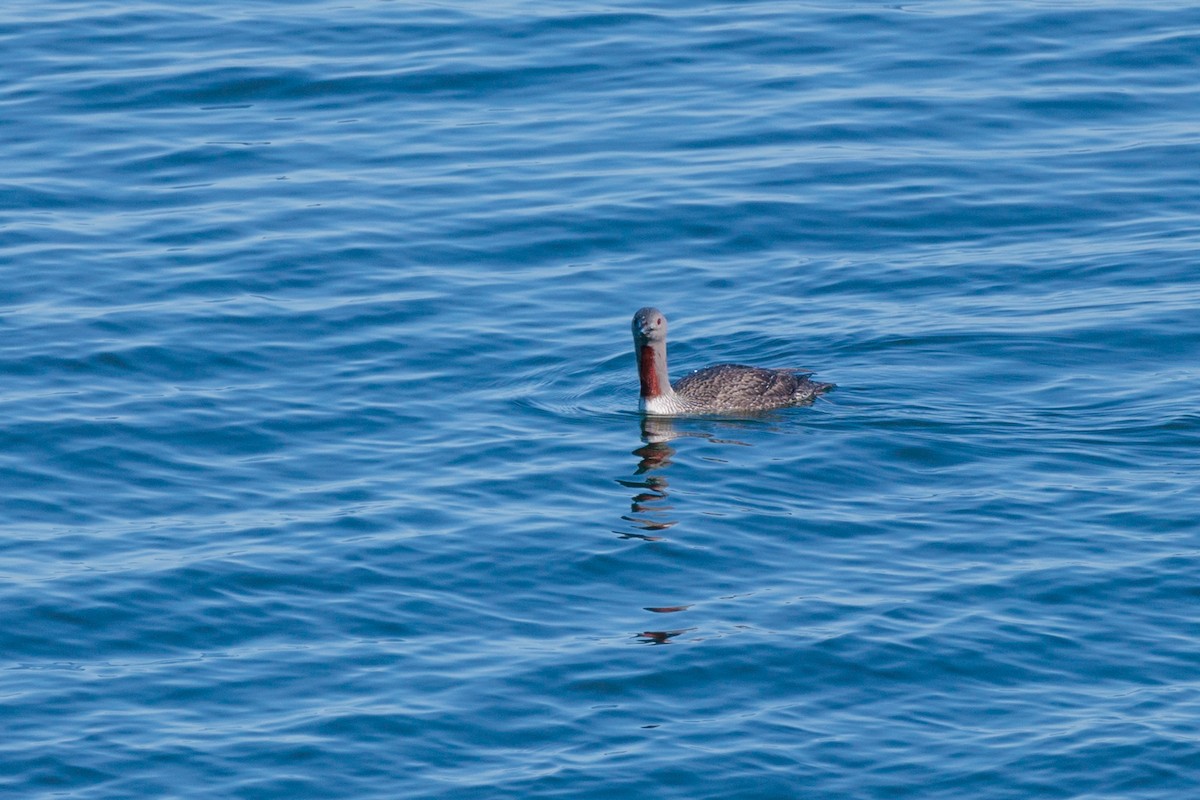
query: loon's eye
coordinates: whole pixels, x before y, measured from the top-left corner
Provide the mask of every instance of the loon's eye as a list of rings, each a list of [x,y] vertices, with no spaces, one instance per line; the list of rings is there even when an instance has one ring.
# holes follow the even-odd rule
[[[662,318],[660,316],[658,319],[657,317],[656,323],[657,325],[661,325],[663,322]]]

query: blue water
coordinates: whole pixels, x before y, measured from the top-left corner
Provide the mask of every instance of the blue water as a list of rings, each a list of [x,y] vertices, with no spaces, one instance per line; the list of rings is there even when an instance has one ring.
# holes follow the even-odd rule
[[[685,3],[136,2],[8,0],[0,11],[0,305],[0,795],[17,798],[1057,798],[1181,800],[1200,790],[1200,6],[1135,2]],[[839,388],[815,404],[753,419],[643,420],[637,413],[629,317],[651,303],[671,317],[673,374],[718,361],[807,368]]]

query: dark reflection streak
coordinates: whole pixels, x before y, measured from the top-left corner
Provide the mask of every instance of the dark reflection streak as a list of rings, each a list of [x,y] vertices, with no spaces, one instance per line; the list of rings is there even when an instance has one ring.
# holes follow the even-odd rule
[[[654,542],[661,541],[663,537],[653,536],[624,531],[615,530],[612,532],[622,539],[640,539],[649,542]]]
[[[644,520],[634,516],[624,515],[622,520],[637,524],[642,530],[665,530],[677,524],[677,521],[663,521],[659,522]],[[642,509],[635,509],[635,511],[642,511]]]
[[[636,638],[647,644],[657,645],[666,644],[673,638],[689,631],[695,630],[695,627],[668,631],[645,631],[637,635]]]

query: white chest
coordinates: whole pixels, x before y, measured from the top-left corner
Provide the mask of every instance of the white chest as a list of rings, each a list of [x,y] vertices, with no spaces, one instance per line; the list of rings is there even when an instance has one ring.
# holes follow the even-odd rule
[[[673,395],[663,394],[652,398],[641,398],[639,406],[644,413],[655,415],[671,415],[685,413],[686,407]]]

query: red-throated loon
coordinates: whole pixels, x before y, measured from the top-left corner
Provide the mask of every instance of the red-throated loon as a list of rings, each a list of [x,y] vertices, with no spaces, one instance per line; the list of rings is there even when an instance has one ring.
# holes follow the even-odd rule
[[[644,307],[633,316],[632,328],[640,382],[640,409],[649,415],[670,415],[730,413],[767,410],[806,403],[835,385],[811,381],[807,374],[785,369],[769,369],[731,364],[719,364],[698,370],[682,378],[672,385],[669,381],[666,354],[667,319],[657,308]]]

